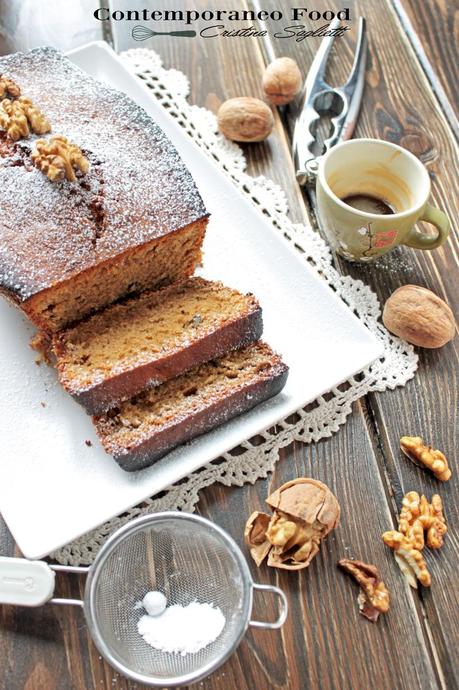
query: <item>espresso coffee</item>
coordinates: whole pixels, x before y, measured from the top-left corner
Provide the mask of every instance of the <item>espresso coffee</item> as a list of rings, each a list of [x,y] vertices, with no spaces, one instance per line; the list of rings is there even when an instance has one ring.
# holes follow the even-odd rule
[[[355,209],[363,212],[381,215],[390,215],[396,213],[396,210],[386,202],[374,196],[356,194],[347,196],[341,199],[341,201]]]

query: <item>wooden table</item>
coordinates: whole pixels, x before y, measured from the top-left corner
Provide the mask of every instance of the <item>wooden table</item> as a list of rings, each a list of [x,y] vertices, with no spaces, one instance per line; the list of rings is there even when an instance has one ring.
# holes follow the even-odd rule
[[[291,613],[281,632],[250,631],[234,656],[210,678],[192,687],[207,690],[300,690],[313,689],[390,690],[458,687],[459,531],[457,404],[457,339],[439,351],[419,351],[419,372],[405,388],[372,394],[356,403],[345,427],[329,439],[306,446],[296,442],[283,451],[273,477],[241,488],[211,487],[204,491],[197,510],[225,528],[241,545],[244,519],[254,509],[261,509],[270,490],[294,476],[311,476],[326,482],[336,494],[342,507],[342,524],[323,544],[321,552],[308,569],[298,574],[252,568],[258,581],[280,585],[288,595]],[[454,106],[458,102],[453,4],[434,0],[381,0],[338,2],[321,0],[313,4],[317,10],[349,6],[352,19],[364,14],[368,21],[370,47],[364,100],[356,135],[382,138],[405,146],[423,161],[431,174],[434,202],[450,214],[454,227],[458,219],[457,176]],[[93,647],[79,610],[48,606],[38,610],[0,609],[0,689],[5,690],[76,690],[140,688],[115,674]],[[191,101],[214,110],[227,98],[239,95],[261,96],[260,84],[263,67],[274,55],[293,55],[305,74],[320,41],[312,38],[298,44],[291,41],[224,38],[211,40],[155,39],[141,46],[156,48],[167,66],[181,69],[191,80]],[[449,530],[443,550],[425,555],[433,580],[432,588],[416,592],[407,587],[390,551],[382,544],[381,533],[394,525],[403,493],[414,489],[430,495],[438,490],[444,499]],[[411,283],[427,286],[458,308],[457,242],[454,231],[447,244],[432,253],[400,248],[376,266],[360,267],[338,260],[340,271],[370,284],[382,302],[400,285]],[[276,130],[267,143],[245,147],[250,174],[265,174],[284,186],[294,221],[314,220],[314,199],[301,193],[295,181],[289,151],[289,117],[276,113]],[[357,610],[355,585],[336,568],[337,559],[346,555],[377,563],[392,594],[391,611],[374,626],[362,618]],[[409,462],[399,452],[398,441],[403,434],[420,434],[431,440],[450,457],[454,478],[444,486]],[[335,84],[343,83],[351,65],[356,22],[352,34],[337,41],[330,79]],[[70,577],[59,579],[62,596],[81,596],[83,582]],[[117,48],[133,47],[126,25],[113,26]],[[0,553],[18,554],[6,527],[0,527]],[[285,0],[266,0],[262,8],[290,10]],[[242,9],[246,4],[234,0],[220,5]],[[271,600],[266,600],[263,613],[274,616]],[[173,1],[161,3],[164,9],[186,5]],[[136,6],[131,2],[117,2],[117,9]],[[193,6],[204,10],[206,0],[195,0]]]

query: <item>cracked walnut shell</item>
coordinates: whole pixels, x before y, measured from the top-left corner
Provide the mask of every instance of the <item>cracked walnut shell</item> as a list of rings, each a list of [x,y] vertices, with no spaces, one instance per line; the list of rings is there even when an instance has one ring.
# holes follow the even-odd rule
[[[247,521],[245,528],[244,535],[245,540],[250,549],[250,553],[257,566],[260,566],[263,561],[267,556],[271,546],[270,542],[266,539],[266,533],[270,520],[270,516],[264,512],[255,511],[250,516]]]
[[[432,446],[424,444],[422,437],[403,436],[400,440],[400,447],[403,453],[417,465],[428,469],[441,481],[448,481],[451,477],[451,470],[449,469],[447,460],[444,454],[439,450],[432,449]]]
[[[385,303],[382,317],[384,325],[392,333],[414,345],[426,348],[440,348],[454,337],[456,327],[453,313],[448,304],[428,289],[414,285],[406,285],[395,290]]]
[[[5,75],[1,74],[0,77],[0,99],[9,98],[14,99],[20,97],[21,93],[21,89],[13,80],[9,78]]]
[[[354,578],[360,587],[358,599],[360,613],[365,617],[372,622],[376,622],[380,613],[385,613],[389,610],[390,602],[390,598],[389,593],[384,583],[376,566],[358,560],[344,559],[339,559],[338,564],[343,570]]]
[[[273,510],[273,516],[258,512],[250,516],[245,529],[245,538],[253,558],[258,566],[268,556],[268,566],[289,570],[297,570],[307,567],[319,550],[321,541],[338,524],[340,511],[338,502],[327,486],[316,480],[305,478],[299,478],[283,485],[267,498],[267,502]]]
[[[40,110],[33,105],[32,101],[23,97],[13,101],[6,99],[2,100],[0,104],[0,128],[6,131],[8,137],[14,141],[18,141],[19,139],[26,138],[30,135],[30,130],[36,134],[45,134],[51,130],[51,126],[49,122]]]
[[[66,179],[72,182],[76,181],[75,170],[79,170],[82,174],[86,174],[89,169],[89,162],[83,155],[81,150],[77,145],[70,143],[64,136],[54,136],[48,141],[43,139],[37,140],[35,149],[32,154],[32,159],[36,166],[52,181]]]

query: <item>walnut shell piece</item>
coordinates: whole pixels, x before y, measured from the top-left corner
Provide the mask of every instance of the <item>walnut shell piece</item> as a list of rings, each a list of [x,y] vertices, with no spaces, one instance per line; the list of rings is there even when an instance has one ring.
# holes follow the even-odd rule
[[[51,126],[49,122],[40,110],[34,105],[30,99],[21,97],[13,101],[6,99],[2,100],[0,104],[0,128],[6,131],[9,138],[14,141],[18,141],[19,139],[26,138],[30,135],[30,130],[36,134],[43,134],[51,131]]]
[[[294,60],[288,57],[282,57],[276,59],[268,65],[263,75],[262,83],[264,92],[268,101],[275,105],[285,105],[292,101],[301,90],[303,81],[301,73],[297,64]]]
[[[36,141],[36,147],[32,153],[32,159],[37,168],[47,176],[52,181],[66,179],[72,182],[76,181],[75,170],[79,170],[82,174],[86,174],[89,169],[89,162],[83,155],[81,150],[77,145],[70,143],[64,136],[52,136],[49,141],[42,139]]]
[[[268,105],[259,99],[248,97],[239,97],[227,100],[220,107],[217,116],[218,127],[220,132],[229,139],[238,142],[258,142],[267,138],[273,129],[274,121],[273,115]]]
[[[389,331],[416,346],[427,348],[440,348],[454,337],[456,327],[453,312],[445,302],[431,291],[423,287],[414,285],[406,285],[395,290],[385,303],[382,318],[384,324]]]
[[[245,528],[244,535],[245,540],[250,549],[250,553],[257,566],[259,567],[268,554],[271,548],[271,544],[266,537],[266,533],[270,520],[270,516],[264,512],[255,511],[250,516],[247,521]]]
[[[389,593],[384,583],[376,566],[358,560],[344,559],[338,560],[338,566],[354,578],[360,587],[358,599],[360,613],[365,617],[372,622],[376,622],[380,613],[385,613],[389,610],[390,602],[390,598]]]
[[[444,454],[439,450],[435,450],[431,446],[424,443],[422,437],[408,436],[403,436],[400,440],[400,447],[403,453],[415,463],[420,466],[428,469],[441,481],[448,481],[451,477],[451,470],[449,469],[448,462]]]
[[[0,77],[0,99],[9,98],[14,99],[20,97],[21,93],[21,89],[13,80],[9,78],[5,75],[1,74]]]
[[[252,556],[258,566],[268,556],[267,565],[273,567],[288,570],[298,570],[306,568],[320,549],[321,540],[338,524],[340,508],[336,499],[327,486],[313,479],[299,478],[283,485],[267,498],[267,502],[273,510],[272,516],[258,512],[252,513],[247,522],[244,535]]]
[[[272,509],[276,509],[301,521],[311,525],[317,522],[322,526],[322,536],[325,536],[339,524],[340,509],[337,499],[327,486],[320,481],[310,478],[299,478],[283,484],[265,500]]]

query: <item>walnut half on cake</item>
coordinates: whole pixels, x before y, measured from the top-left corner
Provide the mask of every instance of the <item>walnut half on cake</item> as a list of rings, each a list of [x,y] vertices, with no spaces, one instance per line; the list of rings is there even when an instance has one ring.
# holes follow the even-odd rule
[[[54,332],[125,295],[164,285],[189,277],[199,264],[208,215],[192,177],[171,142],[146,112],[125,95],[102,84],[86,74],[58,52],[47,47],[0,58],[0,74],[7,74],[46,116],[52,126],[52,134],[58,134],[77,144],[90,165],[86,176],[77,171],[75,181],[63,180],[52,182],[34,166],[31,157],[37,137],[34,133],[18,142],[10,141],[4,132],[0,132],[0,291],[22,308],[35,324],[46,331]]]

